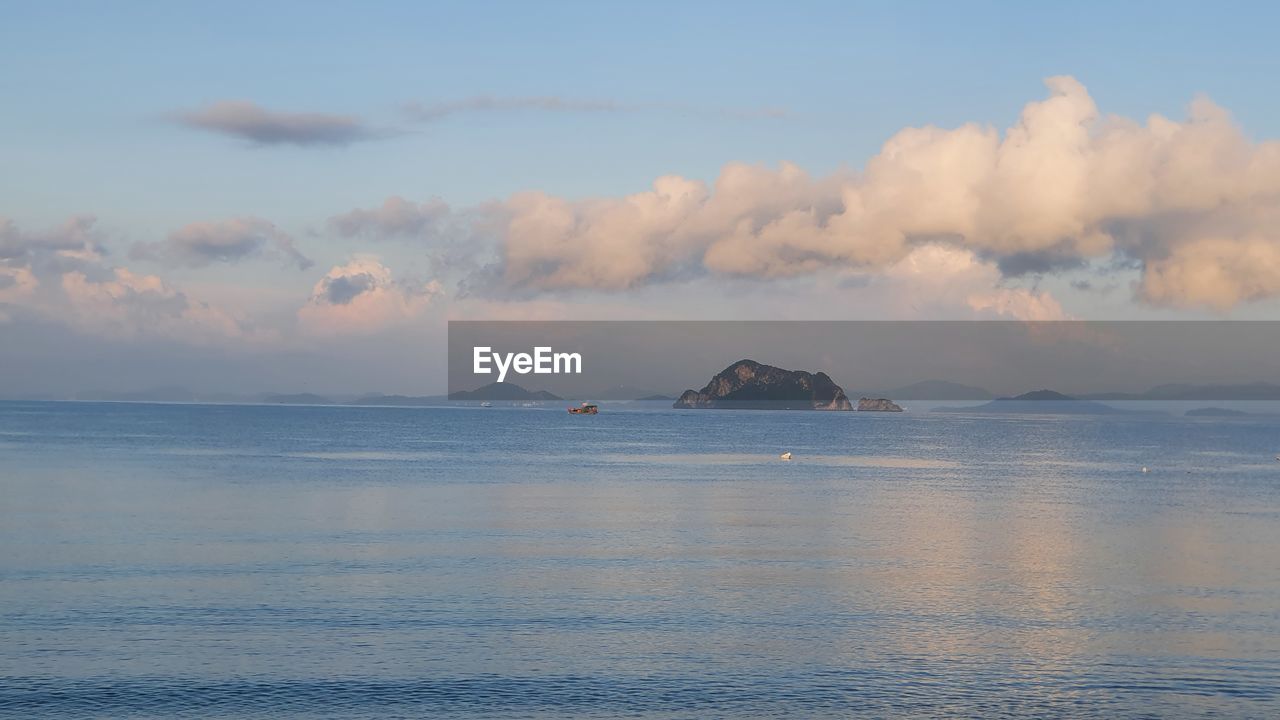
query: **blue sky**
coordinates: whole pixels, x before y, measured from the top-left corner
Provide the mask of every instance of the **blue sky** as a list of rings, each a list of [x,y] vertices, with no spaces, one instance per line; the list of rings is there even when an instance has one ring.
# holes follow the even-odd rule
[[[903,128],[976,124],[1002,131],[1016,124],[1025,107],[1046,97],[1045,78],[1067,74],[1082,83],[1099,112],[1143,122],[1153,113],[1181,121],[1192,99],[1204,95],[1229,113],[1248,142],[1280,138],[1280,101],[1272,90],[1280,61],[1273,37],[1280,10],[1270,3],[703,3],[7,2],[0,9],[0,215],[28,236],[51,233],[73,215],[92,214],[103,268],[126,267],[138,277],[156,277],[185,298],[222,306],[240,323],[291,335],[293,318],[326,276],[358,255],[376,255],[392,282],[437,283],[431,312],[454,315],[465,270],[442,271],[438,236],[415,244],[336,236],[328,219],[396,197],[418,202],[438,198],[460,213],[532,190],[568,202],[645,192],[662,175],[714,184],[728,162],[776,167],[791,162],[816,179],[859,172]],[[939,259],[993,275],[992,291],[1049,292],[1067,315],[1102,317],[1269,317],[1276,307],[1271,276],[1256,278],[1227,296],[1202,289],[1144,286],[1141,302],[1129,287],[1164,255],[1144,253],[1154,226],[1143,225],[1131,247],[1114,255],[1073,248],[1068,270],[1013,276],[995,244],[966,245],[973,257]],[[751,295],[763,306],[799,286],[811,307],[836,307],[822,288],[851,286],[847,279],[778,277],[772,269],[713,271],[714,294],[679,284],[705,270],[677,265],[645,268],[609,287],[536,278],[478,310],[481,314],[565,312],[565,307],[658,308],[672,295],[730,313],[713,297]],[[248,101],[268,112],[351,116],[377,137],[347,144],[258,144],[180,119],[226,101]],[[282,268],[283,240],[257,238],[253,256],[182,262],[134,246],[162,243],[185,227],[247,218],[273,225],[315,266]],[[497,106],[415,121],[404,107],[471,103],[482,97]],[[509,236],[467,267],[490,264],[509,281],[512,252]],[[1251,231],[1233,239],[1267,265],[1274,240]],[[1187,243],[1186,262],[1206,262],[1237,249]],[[1236,203],[1256,215],[1252,194]],[[581,223],[595,210],[573,205]],[[565,105],[548,111],[545,98]]]
[[[572,196],[633,192],[666,172],[710,179],[728,161],[795,162],[816,173],[861,163],[901,126],[976,121],[1006,126],[1047,76],[1066,73],[1081,79],[1104,110],[1140,119],[1153,111],[1177,117],[1194,94],[1205,93],[1230,110],[1255,137],[1280,135],[1280,100],[1270,91],[1280,60],[1271,47],[1280,12],[1272,3],[803,3],[789,9],[768,3],[110,3],[8,2],[0,29],[0,86],[6,98],[0,125],[6,167],[0,187],[8,212],[47,222],[86,209],[130,223],[184,222],[193,216],[254,212],[297,223],[313,218],[316,209],[373,203],[389,194],[438,195],[456,203],[472,203],[533,187]],[[261,148],[239,153],[222,138],[196,134],[162,121],[172,111],[226,98],[245,98],[276,108],[353,113],[393,126],[403,125],[396,108],[408,101],[448,101],[479,95],[610,99],[622,103],[684,106],[690,110],[556,116],[454,118],[392,141],[318,152],[294,148]],[[791,118],[728,118],[717,112],[785,108]]]

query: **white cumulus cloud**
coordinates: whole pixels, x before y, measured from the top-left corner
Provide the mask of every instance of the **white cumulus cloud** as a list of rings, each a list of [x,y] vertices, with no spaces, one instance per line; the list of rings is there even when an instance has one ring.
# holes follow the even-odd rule
[[[1251,142],[1223,109],[1204,98],[1193,101],[1185,121],[1154,115],[1142,122],[1101,114],[1082,83],[1066,76],[1047,79],[1048,98],[1026,104],[1016,123],[1003,132],[973,123],[952,129],[907,128],[892,136],[860,172],[815,179],[792,164],[771,168],[729,164],[713,185],[677,176],[660,177],[650,190],[624,197],[569,200],[534,191],[515,195],[501,204],[496,275],[504,286],[539,291],[570,289],[619,290],[678,277],[705,274],[767,278],[793,276],[834,268],[884,270],[924,245],[948,244],[996,262],[1005,274],[1043,273],[1105,259],[1131,262],[1141,269],[1140,300],[1158,304],[1228,308],[1240,302],[1280,295],[1280,271],[1274,259],[1280,252],[1280,142]]]
[[[371,334],[412,320],[420,315],[443,290],[437,281],[417,283],[394,278],[391,270],[374,255],[355,255],[345,264],[333,267],[314,286],[310,298],[297,314],[300,328],[309,335],[322,336]]]

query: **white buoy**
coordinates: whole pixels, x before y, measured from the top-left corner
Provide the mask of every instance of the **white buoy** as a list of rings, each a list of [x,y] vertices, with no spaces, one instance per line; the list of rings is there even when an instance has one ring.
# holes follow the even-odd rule
[[[1150,472],[1149,471],[1148,467],[1144,466],[1141,468],[1141,472],[1145,474]]]
[[[780,459],[788,461],[792,459],[792,453],[790,452],[786,452],[780,455]]]

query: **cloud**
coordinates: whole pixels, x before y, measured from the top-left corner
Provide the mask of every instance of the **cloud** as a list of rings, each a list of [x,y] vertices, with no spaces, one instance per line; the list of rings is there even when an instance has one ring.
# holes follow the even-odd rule
[[[1148,262],[1140,282],[1139,293],[1143,299],[1153,304],[1180,307],[1204,306],[1223,312],[1243,302],[1280,296],[1280,239],[1275,235],[1256,234],[1243,237],[1211,237],[1199,238],[1177,246],[1166,256]]]
[[[31,262],[36,259],[58,253],[92,255],[101,254],[101,244],[95,231],[96,217],[84,214],[71,217],[59,227],[41,233],[31,233],[23,230],[9,218],[0,216],[0,262],[14,264]]]
[[[386,198],[382,206],[369,209],[358,209],[330,218],[329,225],[335,232],[344,237],[382,238],[395,237],[418,237],[430,234],[450,215],[450,205],[434,197],[421,203],[416,203],[397,196]]]
[[[941,243],[933,243],[916,247],[900,260],[882,270],[869,287],[873,294],[898,307],[887,309],[899,317],[977,319],[1012,319],[1030,321],[1070,319],[1056,298],[1046,291],[1008,286],[997,264],[983,259],[973,251]]]
[[[103,277],[107,272],[107,251],[104,245],[104,234],[98,229],[95,217],[88,214],[78,214],[70,217],[58,226],[36,231],[26,230],[7,218],[0,217],[0,271],[11,276],[23,271],[23,277],[30,277],[33,283],[30,287],[46,287],[45,280],[55,279],[68,272],[80,271],[94,277]]]
[[[410,102],[403,105],[403,112],[409,119],[422,123],[431,123],[461,114],[533,112],[556,113],[590,113],[603,114],[651,111],[698,115],[711,115],[732,118],[783,118],[790,114],[785,108],[770,106],[755,108],[707,108],[675,103],[622,103],[608,99],[569,98],[560,96],[528,96],[502,97],[480,95],[460,100],[428,103]]]
[[[56,228],[32,234],[0,218],[0,315],[7,321],[17,316],[70,328],[86,335],[117,340],[146,337],[174,339],[193,344],[205,344],[245,335],[239,322],[214,306],[193,299],[153,275],[136,273],[127,268],[108,265],[92,216],[77,214]]]
[[[1009,277],[1018,277],[1028,275],[1039,275],[1054,274],[1084,267],[1087,263],[1086,259],[1070,251],[1056,251],[1051,249],[1036,251],[1015,253],[998,257],[998,263],[1001,273]]]
[[[1154,115],[1142,122],[1101,114],[1083,85],[1068,76],[1047,79],[1048,98],[1026,104],[1017,122],[1004,132],[971,123],[954,129],[907,128],[892,136],[861,172],[814,179],[790,163],[774,169],[730,163],[712,185],[674,175],[657,178],[650,190],[623,197],[571,200],[536,192],[515,194],[496,208],[498,263],[488,272],[502,287],[536,292],[578,289],[613,291],[701,274],[778,279],[838,268],[884,270],[924,244],[949,244],[996,262],[1006,275],[1061,273],[1095,260],[1135,264],[1140,274],[1140,298],[1150,303],[1227,308],[1244,301],[1280,296],[1280,271],[1272,260],[1280,238],[1280,142],[1250,142],[1225,111],[1204,98],[1195,100],[1183,122]]]
[[[440,283],[399,279],[375,256],[357,255],[344,265],[335,266],[315,285],[305,306],[297,310],[296,300],[272,296],[277,303],[287,303],[287,316],[278,315],[283,306],[269,307],[254,301],[237,313],[227,310],[235,304],[216,304],[198,298],[156,275],[108,263],[99,248],[91,217],[76,216],[56,229],[29,233],[10,221],[0,221],[0,237],[7,254],[0,258],[0,322],[12,328],[15,322],[29,328],[60,327],[86,338],[125,343],[154,342],[246,350],[282,350],[322,336],[366,335],[386,330],[401,331],[408,322],[420,316],[442,292]],[[166,242],[144,249],[193,266],[288,250],[287,238],[263,220],[239,219],[214,223],[198,223],[176,231]]]
[[[184,294],[167,285],[158,276],[137,274],[124,267],[113,268],[108,279],[98,281],[79,271],[68,273],[61,277],[61,287],[75,312],[70,317],[74,324],[88,333],[113,339],[131,339],[140,335],[159,334],[194,342],[215,338],[235,337],[240,334],[239,326],[234,320],[206,304],[193,302]]]
[[[11,321],[11,315],[6,309],[7,305],[26,302],[33,296],[39,286],[39,281],[28,268],[11,268],[0,265],[0,323],[5,323]]]
[[[387,132],[374,129],[356,116],[324,113],[307,113],[272,111],[248,101],[224,100],[196,109],[177,113],[176,120],[185,126],[245,140],[258,145],[274,145],[289,144],[301,146],[331,145],[341,146],[385,136]]]
[[[795,165],[783,164],[777,171],[743,164],[726,165],[714,186],[677,176],[664,176],[654,181],[652,190],[624,197],[572,201],[538,192],[524,192],[511,197],[500,208],[501,280],[508,287],[542,290],[577,289],[617,290],[687,274],[707,271],[731,275],[778,275],[763,267],[761,255],[745,241],[745,236],[788,236],[795,242],[807,228],[826,221],[841,206],[839,178],[814,181]],[[821,258],[793,251],[788,275],[817,270],[825,265]]]
[[[374,290],[378,281],[368,272],[328,278],[323,283],[323,289],[318,298],[332,305],[346,305],[351,303],[355,298],[364,293]]]
[[[396,240],[411,242],[415,253],[419,253],[426,262],[429,276],[449,276],[458,281],[462,294],[472,284],[493,284],[486,276],[493,262],[495,229],[495,215],[490,204],[456,211],[438,197],[416,202],[397,196],[390,196],[379,207],[359,208],[329,218],[327,225],[332,233],[343,238],[375,241]]]
[[[131,258],[155,260],[166,264],[202,267],[216,262],[235,263],[247,258],[273,253],[302,269],[310,268],[314,263],[297,250],[293,238],[268,221],[259,218],[245,217],[212,222],[191,223],[170,233],[165,241],[150,243],[135,243],[130,252]]]
[[[409,321],[420,315],[443,290],[438,282],[417,283],[393,278],[392,272],[374,255],[355,255],[345,265],[335,266],[314,286],[310,299],[298,312],[297,319],[304,333],[315,336],[368,335]]]
[[[611,100],[576,99],[552,96],[498,97],[482,95],[455,101],[426,103],[411,102],[404,106],[404,113],[418,122],[432,122],[458,114],[482,112],[508,112],[529,110],[547,112],[604,112],[609,113],[630,109],[634,106],[622,105]]]

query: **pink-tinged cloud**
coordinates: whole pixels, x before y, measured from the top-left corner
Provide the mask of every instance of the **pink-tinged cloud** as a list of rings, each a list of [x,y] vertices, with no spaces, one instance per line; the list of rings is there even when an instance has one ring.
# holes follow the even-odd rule
[[[1207,237],[1173,247],[1169,255],[1148,262],[1138,290],[1144,299],[1154,304],[1176,306],[1204,306],[1223,311],[1241,303],[1280,295],[1280,242],[1275,235],[1258,233],[1242,237]]]
[[[0,312],[8,321],[19,315],[41,322],[52,323],[77,330],[82,334],[116,340],[159,338],[200,345],[224,343],[229,339],[244,340],[247,336],[240,322],[219,308],[193,298],[154,275],[144,274],[110,264],[91,216],[79,215],[52,229],[32,233],[0,218],[0,239],[5,253],[0,258]]]
[[[441,223],[450,216],[450,206],[436,197],[420,203],[416,203],[397,196],[393,196],[386,199],[380,207],[365,209],[358,209],[330,218],[329,225],[341,237],[376,239],[400,237],[405,238],[421,238],[433,235]]]
[[[1056,298],[1046,291],[1013,286],[1007,283],[996,263],[982,258],[973,251],[940,242],[915,247],[903,258],[878,272],[862,294],[883,298],[886,306],[882,311],[896,318],[917,319],[945,318],[966,319],[1061,320],[1070,318]]]
[[[416,319],[443,293],[439,282],[416,283],[394,278],[392,272],[374,255],[356,255],[343,265],[333,267],[314,287],[307,303],[297,313],[299,327],[305,334],[314,336],[363,335],[375,333]]]
[[[1194,101],[1184,121],[1154,115],[1142,122],[1101,114],[1083,85],[1068,76],[1047,79],[1048,98],[1027,104],[1016,123],[1004,132],[971,123],[954,129],[908,128],[892,136],[861,173],[814,178],[789,163],[774,169],[730,163],[713,185],[676,176],[659,177],[650,190],[623,197],[570,200],[532,191],[513,195],[495,213],[500,261],[494,273],[504,287],[536,292],[576,289],[612,291],[705,274],[752,278],[783,278],[839,268],[883,271],[924,245],[947,244],[996,262],[1005,275],[1058,272],[1093,260],[1134,262],[1141,270],[1140,298],[1150,303],[1228,308],[1243,301],[1280,296],[1280,233],[1280,142],[1250,142],[1223,109],[1204,99]]]
[[[92,278],[80,270],[67,273],[61,276],[61,288],[72,312],[65,320],[87,333],[109,339],[121,340],[145,336],[161,336],[196,344],[219,342],[242,335],[240,325],[225,313],[205,303],[194,301],[156,276],[137,274],[123,267],[115,267],[106,278]]]
[[[9,322],[12,318],[7,306],[26,303],[32,298],[39,286],[39,281],[29,268],[11,268],[0,264],[0,324]]]

